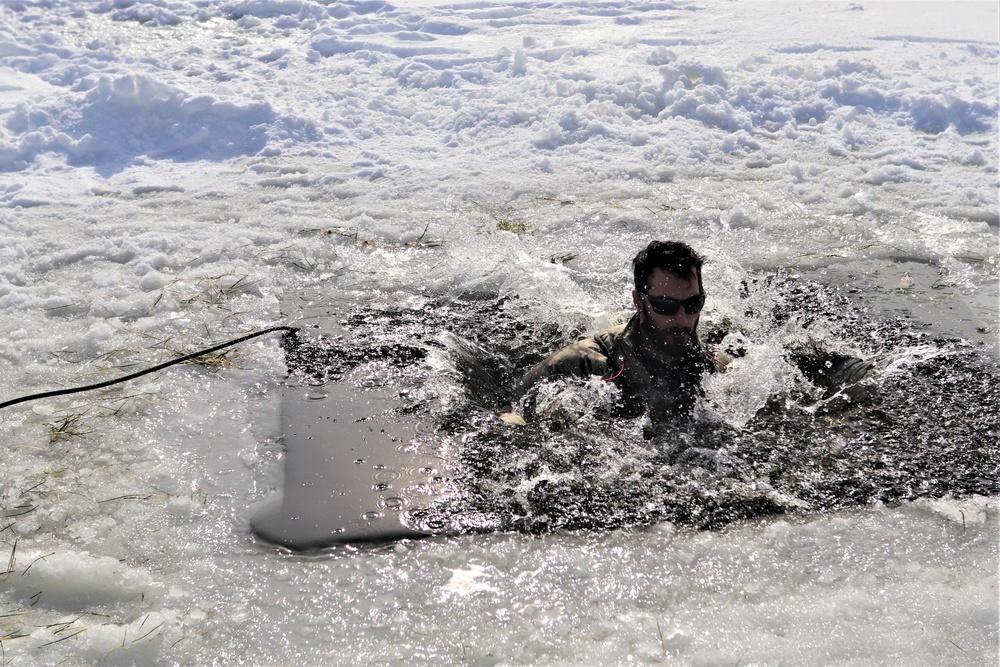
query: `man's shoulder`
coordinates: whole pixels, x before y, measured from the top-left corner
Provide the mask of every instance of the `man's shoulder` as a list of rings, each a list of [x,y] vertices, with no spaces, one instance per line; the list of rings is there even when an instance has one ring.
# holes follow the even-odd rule
[[[624,323],[599,332],[591,337],[581,339],[562,348],[548,357],[528,372],[522,379],[522,386],[527,387],[544,377],[559,376],[583,376],[594,375],[603,376],[607,375],[609,358],[613,356],[628,324]]]
[[[565,374],[588,374],[593,371],[584,360],[591,364],[602,362],[608,356],[604,347],[599,341],[597,337],[590,337],[581,339],[562,348],[548,357],[545,363],[553,367],[558,367]]]
[[[610,356],[617,344],[626,334],[630,321],[626,321],[617,325],[604,330],[589,339],[583,339],[586,341],[592,341],[604,350],[606,356]]]

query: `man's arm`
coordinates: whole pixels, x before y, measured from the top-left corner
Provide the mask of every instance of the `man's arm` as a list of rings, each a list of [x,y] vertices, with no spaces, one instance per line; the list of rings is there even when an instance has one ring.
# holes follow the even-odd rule
[[[521,396],[536,383],[548,377],[597,375],[603,377],[607,375],[608,358],[601,346],[592,338],[587,338],[579,341],[563,348],[536,365],[525,374],[517,385],[516,396]]]
[[[604,377],[607,373],[608,358],[603,348],[592,337],[579,341],[563,348],[536,365],[523,376],[515,389],[514,400],[518,400],[533,386],[544,379],[554,377],[598,375]],[[516,425],[525,425],[524,417],[514,412],[506,412],[499,415],[500,419],[509,424]]]

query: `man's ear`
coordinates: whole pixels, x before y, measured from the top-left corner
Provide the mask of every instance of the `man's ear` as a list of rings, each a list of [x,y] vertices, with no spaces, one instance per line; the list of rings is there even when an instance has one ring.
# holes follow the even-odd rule
[[[634,290],[633,289],[632,294],[633,303],[636,311],[640,313],[640,318],[642,318],[643,310],[642,305],[642,299],[638,291]]]

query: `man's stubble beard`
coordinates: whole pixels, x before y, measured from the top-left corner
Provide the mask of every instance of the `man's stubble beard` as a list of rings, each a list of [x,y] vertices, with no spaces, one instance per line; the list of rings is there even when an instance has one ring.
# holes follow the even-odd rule
[[[690,349],[694,336],[694,328],[671,327],[667,329],[661,329],[655,325],[648,311],[648,306],[644,305],[642,316],[640,320],[640,330],[653,356],[676,357],[682,356]]]

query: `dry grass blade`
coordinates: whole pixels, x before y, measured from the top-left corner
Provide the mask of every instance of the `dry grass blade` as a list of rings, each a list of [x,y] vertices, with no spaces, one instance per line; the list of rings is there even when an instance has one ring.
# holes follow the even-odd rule
[[[55,555],[55,552],[50,552],[50,553],[39,556],[29,564],[21,574],[20,576],[25,576],[32,567],[39,561],[46,559],[47,557]],[[37,597],[41,595],[41,591],[37,595],[32,597]]]
[[[258,283],[248,274],[233,274],[229,273],[215,276],[204,276],[196,279],[200,293],[181,301],[185,305],[190,305],[196,303],[202,303],[208,305],[219,305],[241,292]]]
[[[87,411],[67,414],[53,421],[44,423],[47,429],[50,444],[56,443],[57,441],[70,439],[88,434],[93,431],[83,429],[83,419]]]
[[[26,515],[36,510],[38,506],[27,504],[19,505],[12,507],[13,511],[7,510],[4,514],[5,518],[13,518]]]
[[[511,232],[519,235],[525,233],[528,228],[526,221],[518,215],[514,214],[512,209],[508,207],[500,211],[496,211],[485,205],[479,202],[473,201],[472,203],[483,213],[491,218],[495,222],[497,230]]]
[[[125,494],[123,495],[96,501],[99,504],[107,503],[122,500],[147,500],[158,497],[154,494]]]
[[[81,628],[76,632],[72,634],[65,637],[60,638],[39,646],[39,648],[42,648],[71,639],[81,634],[87,630],[87,628]]]
[[[3,573],[0,573],[0,581],[6,580],[7,577],[14,571],[16,564],[16,551],[18,542],[16,538],[12,546],[10,555],[6,569]]]
[[[411,247],[421,247],[430,248],[439,247],[443,245],[441,241],[433,240],[424,240],[430,225],[428,222],[421,234],[417,239],[405,243],[406,246]]]
[[[131,641],[131,644],[135,644],[144,640],[152,635],[156,632],[162,627],[164,623],[162,622],[151,629],[143,635]],[[145,623],[144,619],[143,626]],[[140,626],[140,630],[142,629]]]
[[[331,236],[342,236],[346,238],[356,238],[358,231],[335,227],[317,227],[315,228],[307,228],[302,230],[301,234],[315,234],[322,237]]]

